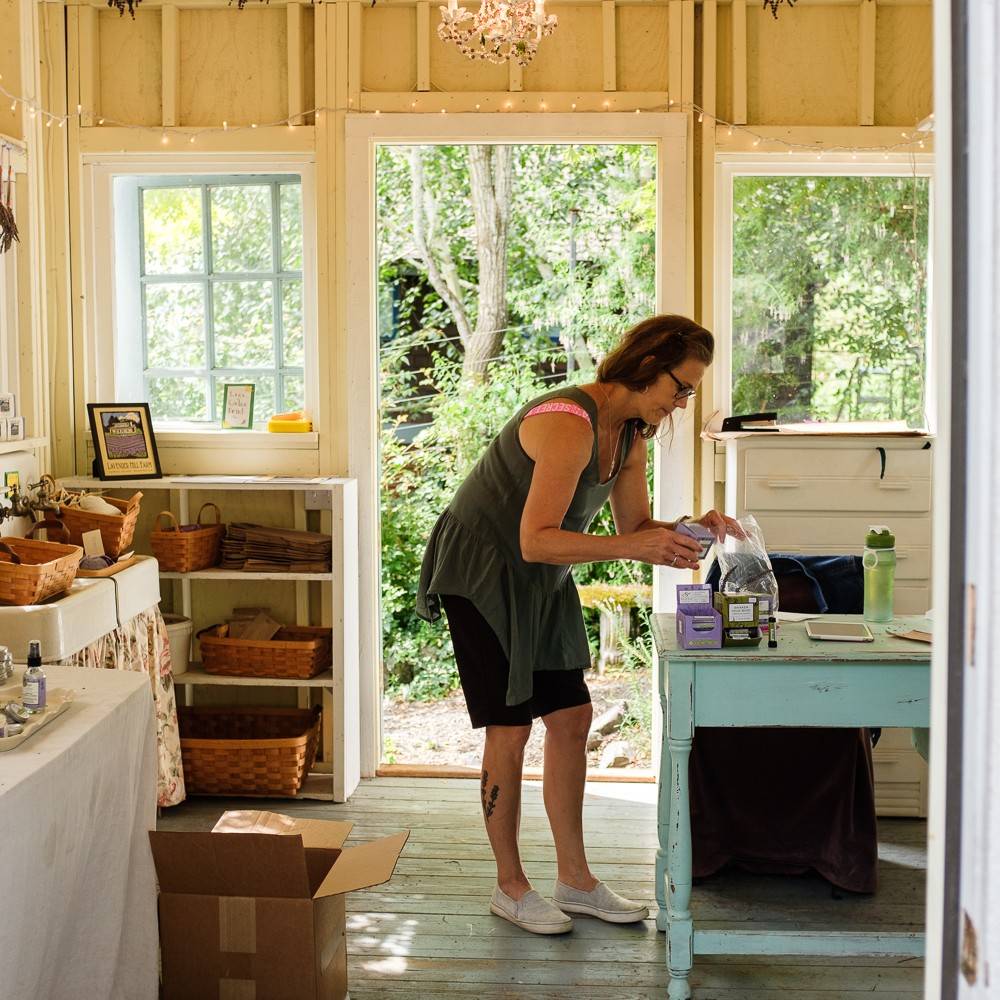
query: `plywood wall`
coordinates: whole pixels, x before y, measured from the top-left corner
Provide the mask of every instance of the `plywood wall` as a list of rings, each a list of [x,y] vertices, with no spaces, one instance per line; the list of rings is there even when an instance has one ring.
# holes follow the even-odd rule
[[[22,30],[21,23],[20,0],[0,0],[0,40],[0,83],[8,90],[16,94],[23,92],[21,75],[21,42]],[[10,99],[5,99],[0,94],[0,133],[16,138],[23,138],[20,110],[10,111]]]

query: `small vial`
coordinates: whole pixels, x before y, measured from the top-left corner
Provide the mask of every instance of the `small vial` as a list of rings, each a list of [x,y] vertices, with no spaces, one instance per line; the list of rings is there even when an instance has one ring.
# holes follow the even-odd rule
[[[33,640],[29,642],[29,648],[27,660],[27,668],[24,675],[22,687],[22,702],[25,708],[33,714],[44,711],[46,704],[46,677],[42,669],[42,660],[39,641]]]
[[[778,645],[777,640],[777,630],[776,619],[774,615],[770,615],[768,621],[768,648],[776,649]]]

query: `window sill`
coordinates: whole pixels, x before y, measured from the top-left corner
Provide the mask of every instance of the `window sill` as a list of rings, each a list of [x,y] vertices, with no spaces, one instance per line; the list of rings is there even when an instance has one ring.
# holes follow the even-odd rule
[[[171,428],[153,426],[158,447],[202,449],[219,447],[226,448],[231,447],[243,450],[308,450],[315,451],[319,449],[319,436],[317,432],[295,433],[272,433],[264,431]]]

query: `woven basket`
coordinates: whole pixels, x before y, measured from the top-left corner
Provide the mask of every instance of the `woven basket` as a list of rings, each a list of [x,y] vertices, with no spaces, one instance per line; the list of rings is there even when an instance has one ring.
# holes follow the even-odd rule
[[[203,667],[207,673],[234,676],[245,676],[296,679],[308,679],[331,668],[332,648],[332,628],[312,626],[285,626],[270,640],[229,638],[229,625],[215,625],[198,633]]]
[[[314,762],[319,741],[321,713],[319,706],[312,709],[181,707],[178,712],[185,783],[188,794],[264,796],[296,796]]]
[[[111,557],[116,558],[131,547],[140,510],[140,501],[142,497],[142,492],[134,494],[128,501],[110,497],[101,498],[121,512],[116,515],[92,512],[64,503],[60,505],[60,518],[69,534],[69,540],[71,544],[82,546],[82,533],[96,529],[100,530],[105,553]]]
[[[37,604],[54,595],[64,593],[72,584],[84,551],[78,546],[28,539],[8,537],[0,541],[0,604],[23,606]]]
[[[218,505],[207,501],[200,509],[194,526],[181,530],[176,518],[170,511],[161,511],[157,518],[155,529],[150,534],[150,544],[162,571],[186,573],[204,569],[217,565],[219,561],[221,541],[225,531]],[[207,508],[215,510],[216,524],[202,525],[201,518]],[[160,527],[163,518],[167,518],[170,526],[165,529]]]

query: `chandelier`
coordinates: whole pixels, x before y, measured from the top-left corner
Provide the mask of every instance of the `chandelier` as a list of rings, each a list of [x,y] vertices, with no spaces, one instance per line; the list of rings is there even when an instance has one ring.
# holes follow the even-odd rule
[[[545,15],[544,0],[483,0],[476,14],[458,4],[458,0],[448,0],[448,5],[440,7],[442,19],[438,27],[438,36],[444,41],[454,42],[463,54],[472,59],[483,59],[495,63],[502,63],[513,59],[522,67],[527,66],[535,56],[540,39],[552,33],[558,24],[556,15]]]

